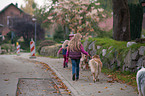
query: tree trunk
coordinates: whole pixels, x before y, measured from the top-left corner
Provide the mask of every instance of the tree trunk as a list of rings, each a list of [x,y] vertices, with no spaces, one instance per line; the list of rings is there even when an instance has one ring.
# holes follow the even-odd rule
[[[115,40],[122,41],[127,41],[131,40],[130,33],[130,18],[129,9],[128,5],[127,0],[113,0],[113,37]]]

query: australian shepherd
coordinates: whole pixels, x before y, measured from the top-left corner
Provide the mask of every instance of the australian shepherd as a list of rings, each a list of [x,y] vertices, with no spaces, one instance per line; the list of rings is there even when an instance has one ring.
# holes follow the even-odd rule
[[[99,81],[99,78],[98,77],[101,72],[102,67],[102,63],[100,59],[99,55],[94,55],[90,61],[89,59],[89,64],[91,71],[91,72],[93,76],[93,80],[94,82]]]
[[[82,56],[80,60],[81,69],[83,70],[88,69],[89,69],[88,63],[87,60],[88,60],[86,55],[84,54],[82,54]]]
[[[139,96],[145,96],[145,68],[143,67],[137,72],[136,79],[138,88]]]

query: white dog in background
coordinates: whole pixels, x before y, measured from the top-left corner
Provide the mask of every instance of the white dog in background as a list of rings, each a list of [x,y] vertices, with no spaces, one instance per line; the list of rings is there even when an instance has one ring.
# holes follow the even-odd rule
[[[99,78],[98,77],[101,72],[102,67],[102,63],[100,59],[99,55],[94,55],[90,61],[89,59],[89,64],[91,71],[91,72],[93,76],[93,80],[94,82],[99,81]]]
[[[136,79],[138,88],[139,96],[145,96],[145,68],[143,67],[137,72]]]

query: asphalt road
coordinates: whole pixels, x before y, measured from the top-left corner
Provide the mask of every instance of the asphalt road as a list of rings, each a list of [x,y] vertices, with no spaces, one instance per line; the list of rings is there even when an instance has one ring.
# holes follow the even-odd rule
[[[45,67],[46,66],[44,66],[38,62],[32,61],[27,60],[29,59],[18,58],[18,56],[14,55],[0,55],[0,96],[62,96],[61,93],[63,90],[64,92],[62,93],[67,93],[68,92],[64,90],[62,88],[60,92],[58,86],[60,85],[56,82],[58,81],[55,77],[53,72],[47,68],[47,71]],[[65,95],[63,94],[63,96],[70,96],[70,94],[65,94]]]

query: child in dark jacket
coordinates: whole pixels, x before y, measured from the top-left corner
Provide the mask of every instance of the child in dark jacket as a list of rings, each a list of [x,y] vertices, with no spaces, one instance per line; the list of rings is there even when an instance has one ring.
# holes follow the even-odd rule
[[[67,47],[69,42],[69,40],[65,40],[63,44],[62,45],[62,46],[57,53],[57,57],[62,49],[62,54],[64,59],[63,66],[63,68],[68,67],[67,62],[68,64],[68,58],[66,58]]]
[[[68,45],[66,56],[70,58],[71,58],[72,64],[72,78],[73,82],[76,78],[77,81],[79,78],[79,62],[80,64],[81,53],[85,54],[86,55],[90,56],[84,49],[83,44],[82,46],[81,41],[82,35],[79,33],[75,34],[74,36],[70,41]]]

